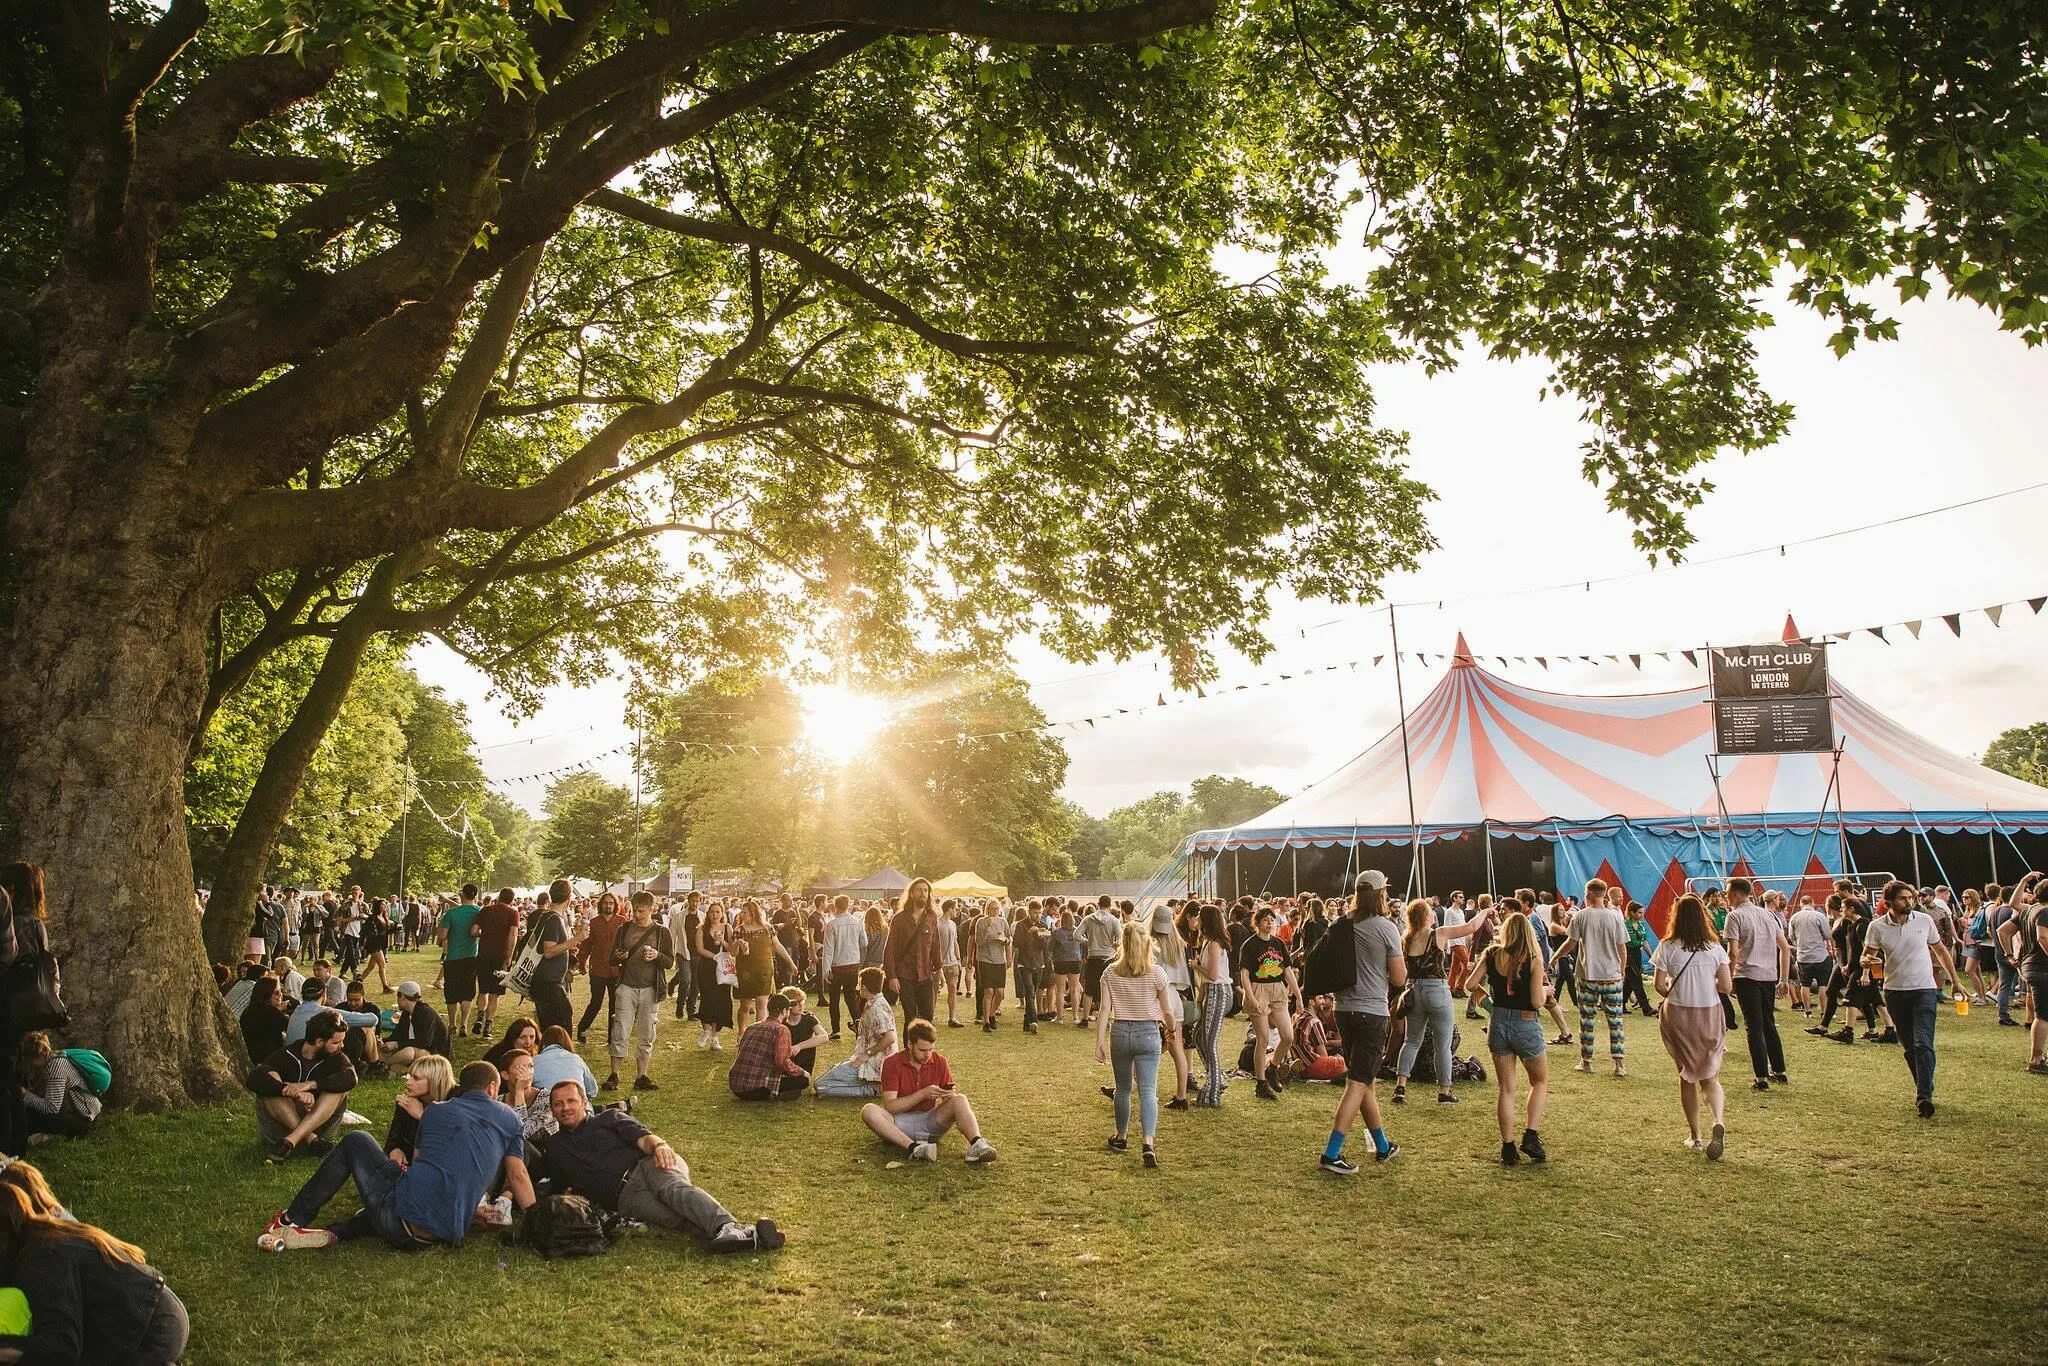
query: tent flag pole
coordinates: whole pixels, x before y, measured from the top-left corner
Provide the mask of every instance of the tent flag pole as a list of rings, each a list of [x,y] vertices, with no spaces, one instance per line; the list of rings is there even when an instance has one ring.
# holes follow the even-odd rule
[[[1990,881],[1994,883],[1999,883],[1996,848],[1995,819],[1988,805],[1986,809],[1987,817],[1991,822],[1994,828],[1987,831],[1987,847],[1989,855]]]
[[[1493,839],[1490,820],[1482,821],[1482,827],[1485,844],[1485,855],[1487,890],[1489,895],[1497,895],[1492,843]]]
[[[1800,867],[1802,879],[1812,862],[1818,843],[1829,801],[1835,794],[1839,778],[1842,750],[1839,743],[1833,753],[1834,761],[1829,783],[1824,791],[1822,804],[1816,817],[1807,860]]]
[[[1919,846],[1919,837],[1915,836],[1910,842],[1913,864],[1913,881],[1916,888],[1923,885]],[[1916,811],[1912,813],[1917,827],[1919,823]]]
[[[1401,659],[1398,636],[1397,612],[1391,601],[1388,606],[1391,647],[1397,691],[1397,706],[1400,716],[1399,726],[1408,812],[1411,829],[1411,866],[1409,880],[1409,891],[1415,893],[1422,875],[1422,848],[1417,821]]]
[[[1292,842],[1292,827],[1290,827],[1290,840],[1289,844],[1290,860],[1290,897],[1298,897],[1299,893],[1298,880],[1298,849]]]

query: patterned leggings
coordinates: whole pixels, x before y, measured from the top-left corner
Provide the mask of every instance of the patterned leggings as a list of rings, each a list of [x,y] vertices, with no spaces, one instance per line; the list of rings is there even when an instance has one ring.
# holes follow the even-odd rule
[[[1618,1062],[1625,1057],[1623,988],[1622,983],[1579,982],[1577,993],[1581,1060],[1591,1061],[1593,1050],[1595,1012],[1604,1013],[1610,1057]]]
[[[1205,1065],[1206,1075],[1195,1102],[1199,1107],[1214,1108],[1220,1106],[1224,1083],[1224,1070],[1219,1049],[1221,1030],[1232,1003],[1233,989],[1229,983],[1211,982],[1204,993],[1201,1016],[1197,1033],[1197,1042]]]

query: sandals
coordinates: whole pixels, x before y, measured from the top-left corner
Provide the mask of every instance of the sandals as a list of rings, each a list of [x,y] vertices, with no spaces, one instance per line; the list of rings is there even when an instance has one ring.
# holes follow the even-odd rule
[[[1128,1147],[1127,1139],[1121,1136],[1113,1135],[1106,1140],[1106,1146],[1109,1150],[1117,1152],[1126,1152]]]
[[[1405,1081],[1397,1081],[1392,1098],[1394,1104],[1405,1104],[1406,1085]]]

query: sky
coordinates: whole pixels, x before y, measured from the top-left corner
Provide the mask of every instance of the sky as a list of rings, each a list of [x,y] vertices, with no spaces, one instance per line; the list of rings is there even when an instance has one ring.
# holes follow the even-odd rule
[[[1938,615],[2048,594],[2048,488],[1871,531],[1716,564],[1701,561],[1921,512],[2048,481],[2048,354],[2030,351],[1976,306],[1934,297],[1901,310],[1902,339],[1834,358],[1823,319],[1788,307],[1757,342],[1765,387],[1796,410],[1787,438],[1760,454],[1722,456],[1707,473],[1716,488],[1690,517],[1693,564],[1649,574],[1627,524],[1578,473],[1584,428],[1571,401],[1538,401],[1543,365],[1472,359],[1455,372],[1429,376],[1418,366],[1379,366],[1372,374],[1382,424],[1409,433],[1412,471],[1438,494],[1428,516],[1441,547],[1383,588],[1397,609],[1403,650],[1447,654],[1461,629],[1478,655],[1642,653],[1777,639],[1788,612],[1810,634],[1926,617],[1919,639],[1897,630],[1836,645],[1830,670],[1839,682],[1944,748],[1974,756],[2002,729],[2047,719],[2048,614],[2010,608],[1996,630],[1978,613],[1953,637]],[[1391,728],[1398,718],[1394,670],[1387,664],[1313,676],[1063,731],[1070,759],[1066,795],[1096,814],[1213,772],[1249,778],[1291,793],[1327,775]],[[551,691],[535,716],[510,720],[482,678],[443,647],[428,643],[411,658],[423,678],[467,704],[486,775],[505,780],[579,762],[627,742],[622,683]],[[1225,651],[1222,687],[1388,652],[1387,609],[1285,600],[1273,604],[1274,653],[1258,665]],[[1025,640],[1013,648],[1019,671],[1053,722],[1152,703],[1165,683],[1159,662],[1073,664]],[[1675,657],[1673,663],[1508,666],[1507,677],[1562,692],[1629,693],[1698,685],[1705,677]],[[1411,709],[1444,674],[1444,664],[1403,666],[1400,682]],[[545,782],[505,785],[506,794],[537,812]],[[592,765],[615,780],[630,781],[630,761],[618,754]]]

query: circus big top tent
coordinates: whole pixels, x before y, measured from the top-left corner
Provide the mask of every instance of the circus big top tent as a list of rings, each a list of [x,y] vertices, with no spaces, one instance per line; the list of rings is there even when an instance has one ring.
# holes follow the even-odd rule
[[[1360,866],[1379,866],[1414,892],[1552,885],[1575,893],[1593,875],[1624,885],[1661,932],[1670,904],[1688,885],[1746,872],[1782,890],[1826,891],[1832,875],[1890,873],[1955,886],[2017,876],[2048,854],[2048,792],[1941,750],[1833,683],[1833,713],[1841,760],[1829,752],[1713,758],[1714,730],[1708,687],[1622,696],[1561,694],[1516,684],[1477,665],[1460,634],[1449,673],[1391,732],[1324,780],[1239,827],[1196,832],[1149,890],[1164,895],[1196,887],[1210,894],[1336,892]]]

